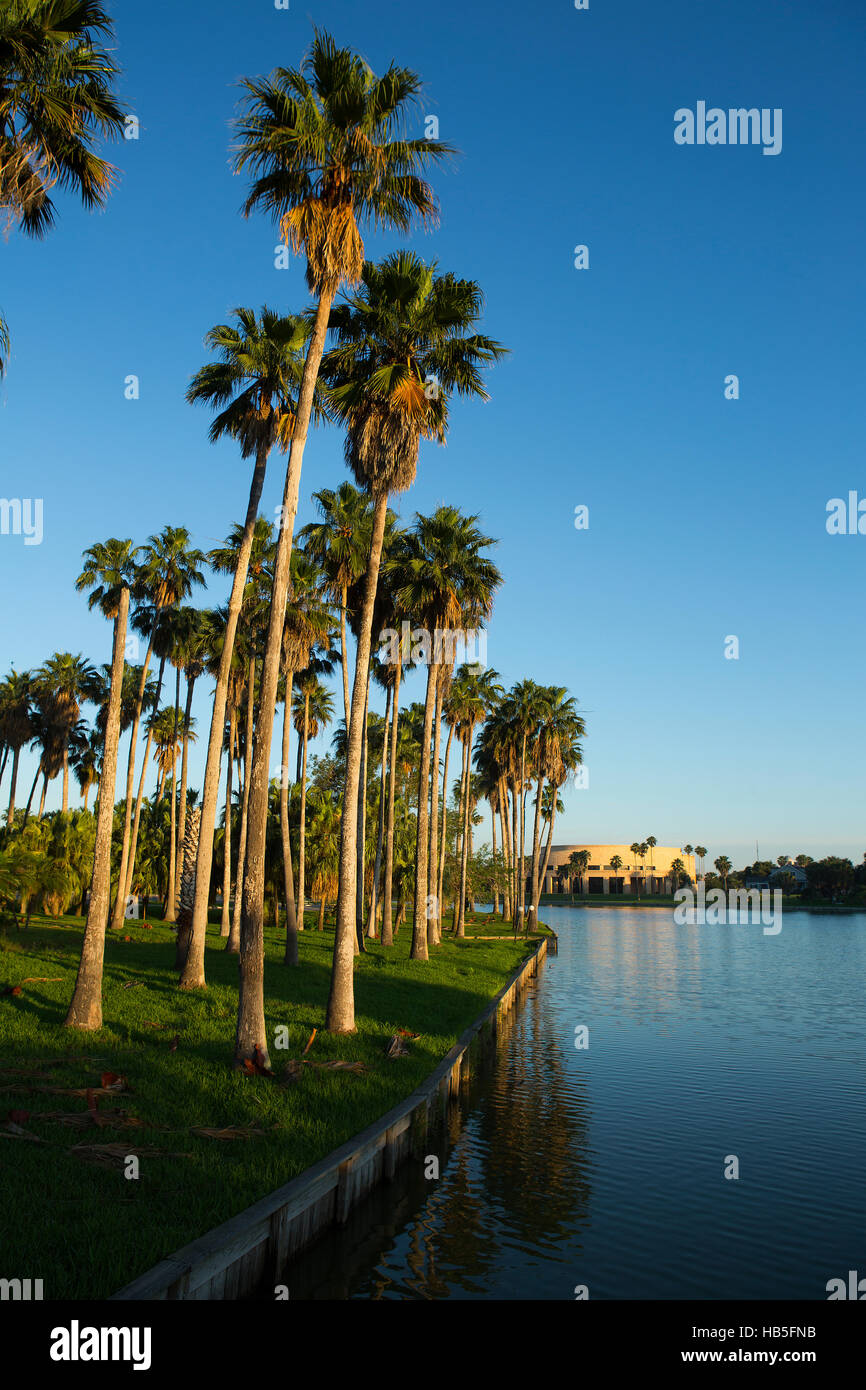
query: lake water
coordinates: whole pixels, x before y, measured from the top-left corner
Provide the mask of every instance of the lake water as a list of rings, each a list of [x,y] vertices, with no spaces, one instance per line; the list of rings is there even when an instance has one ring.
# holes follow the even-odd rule
[[[283,1274],[293,1298],[504,1299],[575,1299],[575,1286],[586,1285],[590,1299],[826,1299],[826,1282],[857,1268],[866,1277],[866,915],[786,913],[779,935],[764,935],[760,926],[677,926],[666,910],[544,908],[544,917],[559,935],[559,953],[544,964],[490,1060],[454,1114],[438,1180],[426,1180],[416,1161],[366,1201],[343,1230],[320,1241]],[[578,1027],[589,1028],[587,1049],[574,1046]],[[735,1157],[740,1177],[725,1178]]]

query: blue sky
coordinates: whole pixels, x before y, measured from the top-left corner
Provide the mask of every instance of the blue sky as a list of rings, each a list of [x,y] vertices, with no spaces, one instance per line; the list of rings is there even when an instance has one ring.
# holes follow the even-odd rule
[[[411,239],[419,253],[484,286],[486,330],[512,350],[490,377],[491,402],[455,406],[448,447],[423,446],[417,484],[395,504],[406,521],[444,501],[481,515],[505,578],[489,629],[488,660],[507,684],[525,677],[569,687],[587,718],[588,789],[567,791],[556,840],[699,842],[738,861],[786,852],[863,854],[862,603],[866,537],[826,534],[827,500],[865,489],[863,90],[866,15],[857,0],[695,6],[693,0],[517,6],[442,1],[432,10],[373,0],[276,9],[270,0],[155,1],[147,7],[114,5],[123,96],[141,121],[141,139],[113,147],[121,179],[105,213],[90,216],[61,196],[57,229],[41,244],[12,235],[3,246],[0,303],[14,333],[12,367],[0,391],[0,493],[45,499],[43,544],[1,535],[0,667],[34,668],[56,649],[109,660],[110,630],[72,587],[85,546],[114,534],[142,540],[168,523],[187,525],[202,549],[218,543],[245,510],[249,470],[230,445],[207,444],[208,414],[183,402],[188,378],[206,359],[202,337],[238,303],[296,310],[308,301],[301,264],[274,269],[275,229],[264,219],[238,215],[246,184],[230,172],[228,149],[238,79],[298,63],[317,23],[382,70],[393,57],[424,77],[423,109],[462,155],[435,180],[443,208],[439,228]],[[673,139],[675,110],[707,106],[783,109],[783,152],[768,158],[758,146],[678,146]],[[314,434],[305,455],[300,525],[313,517],[309,494],[346,477],[338,433]],[[191,781],[200,786],[208,720],[206,688],[195,699],[200,735]],[[263,510],[271,516],[281,494],[283,462],[272,462]],[[367,250],[374,259],[401,241],[371,234]],[[589,270],[574,269],[575,245],[589,246]],[[140,399],[124,399],[126,375],[140,377]],[[740,399],[724,399],[725,376],[739,376]],[[576,505],[589,506],[589,530],[574,529]],[[739,660],[724,659],[727,636],[739,637]],[[19,787],[28,788],[36,763],[24,759]]]

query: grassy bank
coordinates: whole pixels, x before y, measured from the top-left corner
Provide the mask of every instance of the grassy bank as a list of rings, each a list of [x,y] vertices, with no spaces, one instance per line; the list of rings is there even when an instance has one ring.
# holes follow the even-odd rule
[[[480,1013],[535,944],[530,941],[445,940],[426,963],[407,960],[411,929],[405,925],[393,948],[372,942],[355,967],[356,1035],[337,1037],[319,1031],[306,1057],[310,1062],[361,1063],[363,1072],[303,1066],[298,1080],[285,1084],[286,1062],[301,1056],[313,1030],[323,1028],[334,931],[302,933],[298,970],[282,966],[283,934],[266,930],[265,994],[268,1041],[275,1078],[241,1076],[230,1068],[237,990],[237,958],[226,955],[216,927],[210,927],[206,965],[209,988],[201,994],[179,994],[173,967],[174,933],[158,920],[148,929],[132,921],[106,944],[103,1030],[91,1035],[62,1028],[76,973],[83,925],[79,918],[33,918],[29,932],[9,935],[0,946],[0,1131],[12,1120],[39,1140],[0,1136],[3,1170],[0,1229],[4,1277],[43,1278],[45,1298],[104,1298],[179,1247],[295,1176],[409,1095]],[[129,1090],[89,1097],[109,1123],[89,1121],[86,1088],[98,1088],[105,1071],[125,1077]],[[119,1145],[114,1167],[105,1166],[72,1152],[74,1145]],[[388,1039],[401,1027],[419,1035],[404,1058],[386,1058]],[[255,1131],[235,1138],[196,1136],[193,1127]],[[124,1177],[124,1156],[140,1150],[140,1177]],[[467,931],[492,935],[486,914],[467,921]],[[280,1026],[286,1027],[287,1048],[277,1046]]]

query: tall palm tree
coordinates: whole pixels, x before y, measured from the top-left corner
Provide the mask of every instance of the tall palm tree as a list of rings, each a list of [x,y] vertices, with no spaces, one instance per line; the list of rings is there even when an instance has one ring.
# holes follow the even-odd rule
[[[646,838],[645,843],[650,853],[650,870],[653,877],[653,881],[655,880],[654,867],[654,859],[653,852],[658,842],[657,841],[656,837],[652,835]]]
[[[636,861],[640,855],[640,843],[636,841],[631,843],[629,847],[633,860]],[[631,867],[635,871],[632,877],[637,879],[637,896],[639,902],[641,885],[640,876],[637,872],[638,865],[635,861]]]
[[[194,584],[204,582],[199,567],[203,555],[189,548],[189,534],[186,529],[166,526],[159,535],[152,535],[141,550],[131,588],[132,597],[137,601],[141,618],[146,620],[149,632],[148,646],[142,666],[130,730],[120,868],[117,893],[111,921],[112,928],[119,928],[123,922],[130,869],[130,855],[135,767],[138,731],[144,702],[149,668],[161,614],[165,608],[172,607],[188,596]],[[159,703],[159,683],[153,697],[153,707]]]
[[[284,454],[289,450],[298,407],[298,395],[309,328],[304,320],[292,315],[281,317],[264,307],[259,317],[248,307],[234,310],[235,324],[219,324],[208,333],[206,343],[218,356],[195,374],[186,395],[190,403],[205,403],[217,411],[208,432],[211,443],[228,436],[239,443],[242,457],[254,459],[244,526],[236,526],[222,553],[222,568],[233,575],[216,679],[202,798],[193,910],[186,961],[180,983],[182,989],[204,988],[204,949],[220,769],[235,638],[254,549],[258,513],[269,455],[276,445]]]
[[[307,553],[318,561],[326,578],[327,591],[340,606],[340,630],[344,709],[344,717],[348,729],[350,716],[347,635],[347,607],[349,591],[363,575],[370,546],[371,524],[371,509],[369,496],[345,480],[337,490],[323,489],[312,496],[322,516],[322,521],[308,524],[298,532],[298,541],[304,545]]]
[[[149,634],[149,653],[155,652],[160,658],[153,708],[158,710],[165,667],[173,648],[173,610],[191,593],[193,586],[205,583],[201,567],[205,561],[204,553],[190,545],[189,532],[183,527],[166,527],[159,537],[152,537],[142,549],[142,560],[136,577],[135,592],[140,604],[132,624]],[[149,725],[130,834],[125,884],[122,871],[113,923],[119,925],[123,917],[117,913],[132,892],[132,882],[145,781],[154,728],[152,721]],[[130,759],[134,757],[136,725],[134,721],[130,742]]]
[[[301,791],[300,800],[297,916],[300,924],[303,920],[305,893],[305,859],[308,739],[318,737],[333,720],[333,699],[330,692],[319,679],[315,666],[310,666],[298,676],[298,686],[293,705],[294,725],[301,738],[301,772],[300,779]]]
[[[185,607],[179,611],[175,634],[175,659],[178,671],[183,670],[186,678],[186,695],[181,734],[182,744],[180,793],[176,833],[172,831],[174,851],[173,895],[169,904],[169,920],[175,921],[183,869],[184,844],[186,836],[188,775],[188,749],[193,737],[194,720],[191,713],[195,685],[205,671],[213,637],[213,611]]]
[[[63,778],[62,791],[62,814],[68,812],[69,782],[69,749],[72,730],[79,720],[81,704],[87,702],[98,703],[102,688],[100,678],[94,667],[82,655],[74,656],[70,653],[55,653],[36,674],[35,683],[37,694],[44,709],[49,712],[60,754]]]
[[[497,672],[463,664],[459,669],[454,679],[449,698],[451,709],[456,710],[458,717],[458,735],[463,745],[463,770],[460,812],[462,825],[461,852],[458,889],[455,899],[455,936],[465,937],[465,908],[469,854],[470,824],[472,798],[470,792],[471,767],[474,736],[477,727],[499,703],[503,693]]]
[[[97,730],[92,730],[85,744],[78,749],[72,763],[73,768],[84,802],[84,809],[86,812],[90,789],[99,782],[102,739]]]
[[[56,209],[50,191],[56,186],[72,191],[88,209],[104,207],[115,180],[115,170],[93,150],[98,137],[116,138],[122,131],[125,114],[111,87],[119,71],[99,40],[112,38],[112,21],[97,0],[6,0],[0,12],[0,211],[26,235],[40,239],[53,226]],[[0,377],[4,372],[9,352],[9,329],[0,315]]]
[[[700,845],[696,845],[694,851],[700,862],[700,871],[701,877],[703,877],[704,869],[704,860],[708,852],[707,847]]]
[[[90,607],[98,606],[106,618],[114,619],[111,671],[97,809],[96,836],[87,917],[75,989],[65,1021],[65,1026],[94,1030],[102,1026],[102,972],[110,893],[111,845],[118,749],[121,722],[125,650],[131,586],[134,580],[136,555],[131,540],[113,540],[91,547],[84,555],[85,565],[76,583],[78,589],[91,588]],[[144,695],[137,692],[138,709]]]
[[[503,353],[492,340],[470,333],[482,311],[482,299],[477,284],[438,274],[412,253],[400,251],[378,265],[364,263],[361,288],[333,310],[332,323],[337,344],[323,362],[332,413],[346,425],[346,459],[357,480],[368,488],[374,499],[373,528],[364,587],[349,730],[334,964],[326,1025],[332,1031],[350,1031],[355,1027],[351,985],[354,945],[349,933],[350,919],[357,921],[357,887],[358,803],[364,742],[360,725],[367,704],[372,624],[390,493],[406,490],[414,481],[421,438],[445,441],[448,419],[448,398],[454,393],[487,397],[481,382],[481,369]],[[416,877],[415,958],[426,958],[427,847],[428,817],[424,808],[423,893]],[[429,735],[441,656],[432,653],[428,673]],[[423,793],[426,800],[429,739],[422,758]],[[432,379],[438,384],[433,394],[425,388]]]
[[[619,871],[623,865],[623,861],[620,855],[616,854],[610,857],[610,866],[614,871],[615,876],[618,876]]]
[[[536,925],[541,889],[548,867],[556,816],[561,807],[557,792],[574,774],[582,761],[582,739],[586,732],[584,719],[576,710],[575,700],[561,687],[547,687],[542,707],[539,735],[539,765],[546,783],[541,792],[541,816],[549,826],[545,852],[540,864],[537,847],[533,847],[532,898],[532,920]]]
[[[726,856],[720,856],[714,862],[715,867],[724,884],[724,891],[727,892],[727,883],[733,867],[730,859]],[[674,861],[674,868],[678,863],[681,872],[685,872],[685,867],[681,861]]]
[[[7,748],[11,748],[13,756],[10,791],[6,819],[7,828],[11,830],[14,817],[16,791],[21,747],[30,741],[33,731],[31,716],[31,701],[33,693],[33,678],[29,672],[17,672],[13,669],[0,686],[0,739]]]
[[[405,545],[395,560],[393,581],[398,607],[412,616],[426,634],[430,648],[427,658],[428,673],[419,776],[412,959],[427,959],[427,901],[429,886],[427,854],[430,748],[437,675],[444,656],[434,634],[478,627],[490,612],[502,575],[484,552],[495,542],[476,527],[477,515],[466,516],[455,508],[441,505],[431,517],[416,516],[416,529],[407,535]]]
[[[338,49],[330,35],[318,31],[300,69],[277,69],[270,78],[245,81],[246,108],[238,127],[237,171],[254,175],[243,212],[266,211],[279,223],[282,234],[306,260],[308,284],[317,300],[298,399],[297,415],[283,493],[282,520],[271,600],[271,614],[262,678],[250,826],[252,852],[244,888],[244,935],[235,1062],[251,1056],[256,1046],[266,1049],[263,1003],[263,934],[264,858],[268,805],[268,769],[293,534],[304,450],[332,304],[341,284],[357,282],[365,259],[359,223],[370,221],[405,232],[416,218],[432,222],[437,209],[432,190],[420,174],[428,164],[450,152],[443,142],[405,138],[403,131],[421,90],[418,75],[394,64],[378,79],[364,60],[349,49]]]

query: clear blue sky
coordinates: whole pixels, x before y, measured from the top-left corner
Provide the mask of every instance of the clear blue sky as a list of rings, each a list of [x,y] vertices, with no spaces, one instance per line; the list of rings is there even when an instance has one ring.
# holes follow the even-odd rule
[[[416,486],[397,503],[405,520],[444,501],[481,515],[505,578],[490,627],[487,658],[508,684],[525,677],[570,687],[586,716],[589,790],[569,791],[556,840],[699,842],[738,861],[785,852],[864,854],[864,784],[862,603],[866,537],[826,534],[826,501],[856,488],[866,497],[862,101],[866,15],[859,0],[731,0],[726,6],[593,0],[585,13],[564,0],[539,6],[441,1],[434,8],[342,0],[278,11],[269,0],[157,0],[145,7],[108,3],[116,18],[123,95],[141,121],[141,139],[113,147],[122,178],[106,212],[93,217],[61,196],[58,226],[43,244],[12,235],[1,251],[0,302],[15,337],[10,373],[0,392],[0,493],[44,499],[44,543],[0,535],[2,670],[34,668],[56,649],[109,660],[110,629],[72,588],[84,547],[114,534],[142,540],[168,523],[187,525],[202,548],[218,543],[244,511],[249,473],[231,446],[207,444],[208,414],[183,403],[188,377],[204,361],[203,334],[239,303],[297,311],[307,300],[301,264],[274,269],[275,229],[238,215],[246,184],[229,172],[230,123],[240,78],[299,62],[316,22],[383,69],[392,57],[422,73],[425,109],[463,154],[438,180],[441,226],[413,241],[420,253],[484,286],[487,330],[512,350],[490,377],[491,402],[455,407],[448,447],[424,446]],[[676,146],[673,112],[697,104],[783,109],[783,152],[769,158],[757,147]],[[305,457],[300,525],[311,518],[310,492],[344,478],[340,437],[333,431],[313,436]],[[200,786],[209,710],[201,690],[192,783]],[[270,515],[281,494],[282,462],[273,461],[263,508]],[[124,400],[124,377],[140,376],[140,400]],[[367,253],[376,258],[397,242],[371,235]],[[576,505],[590,506],[590,530],[574,530]],[[740,400],[723,399],[727,374],[740,377]],[[590,269],[573,268],[576,244],[589,245]],[[723,658],[728,634],[740,638],[740,660]],[[26,759],[19,786],[24,797],[36,763]]]

